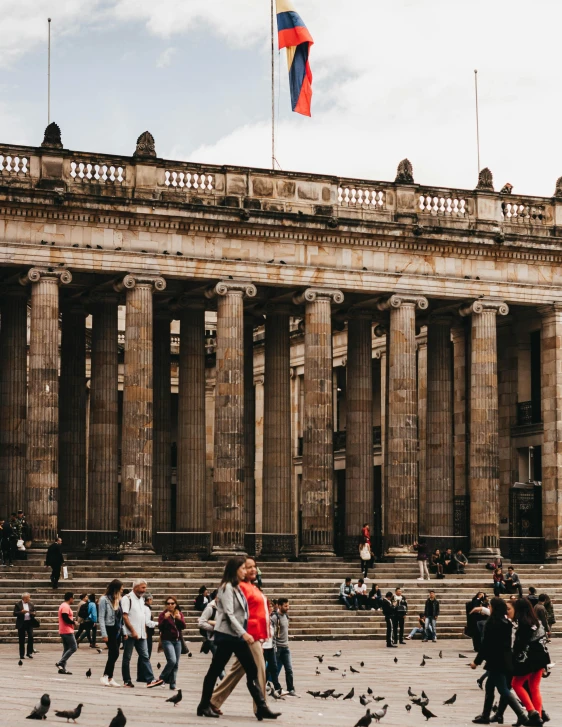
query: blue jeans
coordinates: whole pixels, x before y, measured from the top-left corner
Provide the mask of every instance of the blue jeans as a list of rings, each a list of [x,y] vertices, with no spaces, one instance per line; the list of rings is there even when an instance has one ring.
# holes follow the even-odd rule
[[[154,676],[148,656],[147,639],[134,639],[129,636],[123,643],[122,676],[124,683],[131,683],[130,665],[133,649],[137,651],[139,663],[139,669],[138,674],[140,678],[139,680],[148,683],[154,681]]]
[[[63,668],[66,668],[66,665],[71,656],[75,653],[77,649],[77,645],[74,633],[69,634],[62,634],[61,637],[63,645],[63,654],[57,665]]]
[[[348,610],[354,609],[358,610],[358,600],[356,595],[340,595],[340,602],[345,605]]]
[[[284,667],[287,686],[287,690],[290,692],[294,690],[293,671],[290,651],[289,647],[277,647],[276,654],[278,669],[278,675],[280,674],[282,667]]]
[[[494,593],[496,597],[500,595],[501,593],[505,592],[505,584],[502,582],[494,582],[493,585]]]
[[[166,664],[159,677],[173,689],[176,687],[177,676],[181,652],[181,643],[179,640],[175,642],[166,640],[162,640],[162,646],[166,659]]]
[[[422,638],[425,638],[425,630],[420,627],[417,627],[412,629],[408,637],[409,639],[413,639],[415,635],[419,634],[422,635]]]
[[[273,684],[276,691],[281,691],[281,686],[278,679],[278,668],[276,656],[274,648],[263,649],[264,653],[264,658],[266,662],[266,678]]]
[[[425,638],[431,639],[436,642],[436,620],[426,617],[425,622]]]

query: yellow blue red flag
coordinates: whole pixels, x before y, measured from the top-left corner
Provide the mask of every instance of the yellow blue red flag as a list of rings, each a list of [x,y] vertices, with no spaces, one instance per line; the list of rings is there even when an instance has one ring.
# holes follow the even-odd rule
[[[292,107],[292,111],[311,117],[312,83],[312,74],[309,62],[310,47],[314,42],[309,32],[301,18],[294,8],[291,0],[276,0],[277,12],[278,38],[279,49],[286,48],[288,65]]]

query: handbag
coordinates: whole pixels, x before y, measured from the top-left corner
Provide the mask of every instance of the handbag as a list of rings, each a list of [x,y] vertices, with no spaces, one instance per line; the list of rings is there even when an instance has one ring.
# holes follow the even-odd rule
[[[17,542],[17,549],[20,551],[24,551],[26,550],[23,539],[18,539]]]
[[[67,566],[63,566],[62,571],[64,580],[68,579],[68,570]]]
[[[181,631],[180,630],[179,640],[181,644],[181,655],[185,655],[189,654],[189,649]]]
[[[40,621],[36,618],[33,615],[30,620],[31,626],[33,628],[39,628],[40,626]]]

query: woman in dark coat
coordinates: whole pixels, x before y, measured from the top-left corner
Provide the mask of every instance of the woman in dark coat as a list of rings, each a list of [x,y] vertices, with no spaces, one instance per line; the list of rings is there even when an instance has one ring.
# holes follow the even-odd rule
[[[512,625],[507,618],[507,607],[505,601],[500,598],[493,598],[490,603],[491,609],[491,614],[486,624],[480,648],[476,657],[470,666],[474,669],[485,661],[488,674],[485,690],[485,699],[482,714],[472,721],[477,724],[490,724],[495,688],[517,715],[519,724],[528,725],[528,717],[509,686],[513,671],[512,652]]]

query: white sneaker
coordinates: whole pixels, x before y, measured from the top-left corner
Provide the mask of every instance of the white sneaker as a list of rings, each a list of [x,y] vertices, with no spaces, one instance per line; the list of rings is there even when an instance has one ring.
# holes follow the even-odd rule
[[[426,580],[422,577],[417,578],[418,581],[422,581]]]
[[[109,680],[108,685],[112,687],[120,687],[121,685],[112,678],[110,679]]]
[[[100,678],[100,683],[105,686],[110,686],[110,682],[108,677],[109,676],[105,675]]]

